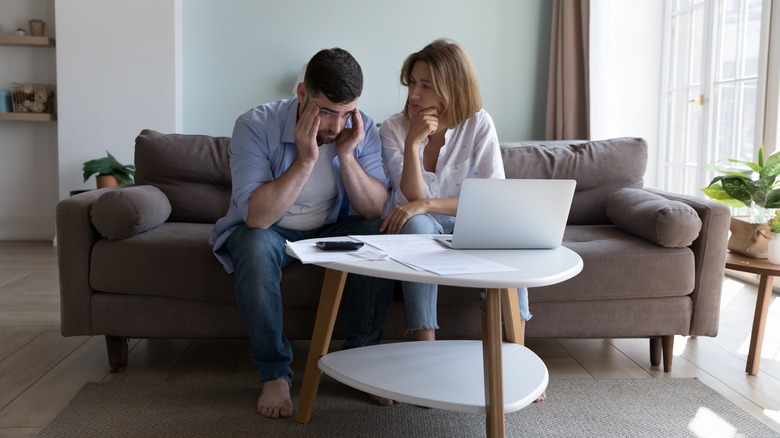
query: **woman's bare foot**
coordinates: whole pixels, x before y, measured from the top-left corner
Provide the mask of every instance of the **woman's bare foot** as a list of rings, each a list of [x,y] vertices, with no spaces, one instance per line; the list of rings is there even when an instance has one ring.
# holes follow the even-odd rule
[[[543,392],[533,403],[541,402],[542,401],[546,400],[546,392]]]
[[[292,417],[293,411],[290,390],[290,386],[288,382],[285,378],[282,377],[269,381],[263,383],[263,387],[257,405],[258,413],[265,417],[269,418]]]
[[[391,406],[395,404],[399,404],[399,402],[391,399],[386,398],[376,395],[372,394],[368,394],[371,399],[376,401],[376,402],[382,406]]]

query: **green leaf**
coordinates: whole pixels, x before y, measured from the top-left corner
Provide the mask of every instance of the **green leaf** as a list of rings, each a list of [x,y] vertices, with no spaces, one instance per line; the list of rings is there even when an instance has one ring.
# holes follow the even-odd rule
[[[93,175],[114,175],[121,184],[129,184],[133,182],[132,176],[134,175],[135,169],[134,165],[123,165],[112,155],[106,150],[107,156],[85,162],[83,166],[83,177],[85,182]]]
[[[725,192],[722,186],[716,183],[709,186],[701,190],[708,196],[717,202],[718,202],[734,208],[739,208],[744,207],[749,205],[739,200],[732,198],[729,194]]]
[[[738,178],[726,177],[720,181],[724,191],[733,198],[740,201],[746,205],[744,206],[750,206],[753,198],[753,191],[751,191],[749,184],[744,179]]]
[[[729,159],[728,162],[743,164],[749,167],[752,171],[756,172],[760,172],[763,166],[762,165],[751,162],[741,160],[733,159]]]

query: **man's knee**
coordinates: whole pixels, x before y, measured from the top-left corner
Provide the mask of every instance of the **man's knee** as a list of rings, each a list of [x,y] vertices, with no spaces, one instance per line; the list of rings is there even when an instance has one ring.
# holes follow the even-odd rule
[[[229,238],[228,245],[228,250],[233,258],[239,258],[253,260],[257,261],[258,259],[266,257],[273,257],[276,252],[283,251],[284,245],[284,241],[275,231],[268,229],[255,229],[249,228],[244,225],[240,225]]]

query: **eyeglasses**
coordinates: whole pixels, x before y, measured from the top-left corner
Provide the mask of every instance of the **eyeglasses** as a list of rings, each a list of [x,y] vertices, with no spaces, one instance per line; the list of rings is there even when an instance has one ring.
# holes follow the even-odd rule
[[[347,119],[351,118],[355,111],[350,111],[346,113],[342,114],[326,109],[320,109],[319,114],[321,118],[326,119],[338,119],[343,118]]]
[[[349,111],[343,114],[324,108],[320,108],[319,112],[319,116],[323,119],[329,120],[336,119],[350,119],[355,112],[355,110]],[[319,106],[319,104],[310,99],[307,98],[307,104],[311,102]]]

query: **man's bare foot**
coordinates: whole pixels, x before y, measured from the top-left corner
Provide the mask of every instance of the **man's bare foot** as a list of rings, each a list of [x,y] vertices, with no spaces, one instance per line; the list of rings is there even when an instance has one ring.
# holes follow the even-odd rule
[[[546,400],[547,396],[546,397],[546,392],[543,392],[533,403],[541,402],[542,401]]]
[[[371,399],[376,401],[376,402],[382,406],[391,406],[395,404],[399,404],[399,402],[391,399],[386,398],[372,394],[368,394]]]
[[[270,418],[291,417],[293,413],[289,382],[285,379],[281,377],[274,380],[264,382],[261,394],[258,400],[257,407],[258,413],[265,417]]]

